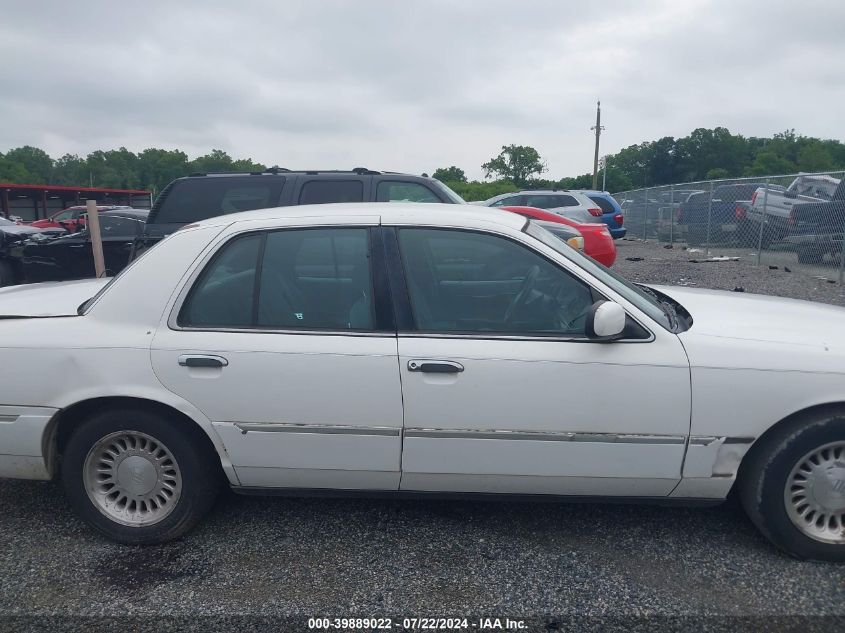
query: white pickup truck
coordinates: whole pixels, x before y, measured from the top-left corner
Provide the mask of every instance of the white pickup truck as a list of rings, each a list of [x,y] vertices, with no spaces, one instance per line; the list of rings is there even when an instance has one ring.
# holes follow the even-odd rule
[[[831,200],[839,184],[840,179],[825,175],[808,175],[797,176],[786,189],[778,185],[761,186],[753,194],[750,203],[746,203],[742,213],[737,209],[738,217],[742,216],[747,228],[746,233],[752,235],[759,234],[761,222],[765,225],[763,233],[763,246],[765,247],[772,242],[781,240],[787,235],[789,228],[789,220],[793,205],[798,203],[826,201]]]

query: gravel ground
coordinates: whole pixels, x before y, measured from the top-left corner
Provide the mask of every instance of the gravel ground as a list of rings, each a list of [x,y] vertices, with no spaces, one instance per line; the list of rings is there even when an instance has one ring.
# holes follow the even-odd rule
[[[324,615],[416,617],[437,615],[558,616],[533,623],[537,630],[609,628],[607,616],[653,617],[636,622],[687,629],[691,622],[660,619],[666,616],[715,616],[695,621],[694,628],[723,625],[723,630],[775,628],[783,615],[845,616],[845,566],[795,561],[779,553],[758,534],[733,501],[710,508],[474,501],[260,498],[224,494],[208,520],[182,540],[162,546],[142,548],[115,545],[91,531],[71,513],[57,484],[0,480],[0,617],[0,628],[89,628],[99,622],[111,628],[124,620],[75,619],[71,616],[137,616],[140,628],[180,621],[179,627],[205,631],[219,626],[241,629],[307,630],[307,617]],[[690,264],[690,253],[635,241],[621,241],[618,270],[637,280],[778,294],[843,304],[841,288],[797,272],[752,268],[742,263]],[[841,630],[842,619],[795,622],[796,630]],[[284,620],[228,622],[197,616],[231,615],[288,616]],[[61,616],[58,620],[10,620],[15,615]],[[762,620],[719,620],[724,616],[767,616]],[[573,625],[568,617],[588,618]]]
[[[670,249],[661,244],[624,238],[617,241],[618,255],[614,269],[633,281],[667,285],[674,285],[733,290],[740,288],[747,292],[794,298],[841,305],[845,305],[845,287],[838,284],[838,270],[834,267],[810,267],[797,264],[792,253],[766,252],[760,266],[753,265],[754,254],[749,250],[713,247],[709,255],[700,248],[689,250],[677,245]],[[695,263],[689,260],[721,256],[740,257],[739,261]]]

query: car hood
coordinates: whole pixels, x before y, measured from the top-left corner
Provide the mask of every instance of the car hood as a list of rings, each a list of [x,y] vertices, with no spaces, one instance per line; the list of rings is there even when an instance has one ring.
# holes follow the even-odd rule
[[[20,236],[24,236],[42,232],[42,229],[29,225],[4,225],[0,227],[0,232],[2,232],[11,235]]]
[[[5,287],[0,289],[0,318],[36,318],[66,316],[76,316],[78,308],[81,304],[94,296],[110,279],[104,278],[58,282],[49,282]]]
[[[842,327],[845,322],[845,308],[800,300],[761,295],[714,290],[664,286],[650,286],[680,303],[692,316],[694,322],[689,332],[702,335],[761,341],[815,345],[845,344]]]
[[[798,300],[741,293],[698,289],[653,286],[659,291],[678,301],[692,315],[693,323],[689,330],[678,334],[692,367],[706,368],[753,369],[768,371],[776,371],[845,374],[845,334],[841,325],[845,322],[845,308]]]

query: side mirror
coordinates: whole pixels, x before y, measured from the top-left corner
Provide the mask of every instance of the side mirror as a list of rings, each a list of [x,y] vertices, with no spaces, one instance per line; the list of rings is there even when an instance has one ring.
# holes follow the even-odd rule
[[[608,342],[619,339],[626,327],[626,313],[620,305],[611,301],[600,300],[593,304],[587,317],[586,324],[586,333],[589,338],[598,342]]]

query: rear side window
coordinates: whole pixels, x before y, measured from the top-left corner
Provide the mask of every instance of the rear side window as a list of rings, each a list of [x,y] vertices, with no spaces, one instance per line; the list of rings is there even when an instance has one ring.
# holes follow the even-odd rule
[[[373,330],[374,324],[368,229],[363,228],[330,228],[326,229],[291,229],[251,235],[235,239],[223,246],[197,280],[180,312],[178,324],[190,327],[288,329]]]
[[[580,206],[578,200],[572,196],[566,195],[527,195],[525,205],[545,209],[550,209],[564,207]]]
[[[508,206],[520,206],[524,205],[524,196],[517,195],[515,196],[511,196],[494,202],[491,206],[495,207]]]
[[[103,238],[116,237],[133,237],[141,233],[143,228],[143,223],[137,220],[130,218],[118,216],[100,215],[99,217],[101,233]]]
[[[302,187],[299,197],[299,204],[317,204],[351,202],[363,202],[363,182],[359,180],[325,180],[312,180],[305,183]]]
[[[381,202],[403,202],[426,203],[438,203],[442,201],[427,187],[416,183],[393,181],[383,181],[378,184],[376,201]]]
[[[592,200],[601,209],[604,214],[617,213],[617,211],[614,207],[610,201],[605,198],[596,196],[596,197],[589,196],[590,200]]]
[[[221,215],[256,209],[273,207],[278,205],[284,181],[283,177],[269,176],[239,176],[220,178],[214,177],[189,179],[177,181],[171,186],[151,222],[162,224],[185,224]]]

